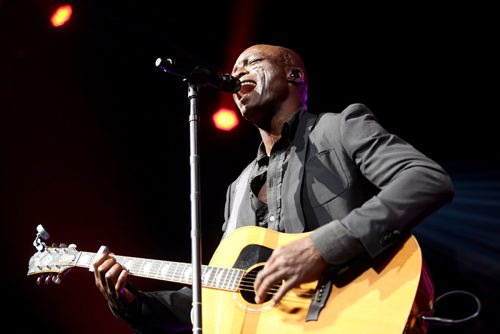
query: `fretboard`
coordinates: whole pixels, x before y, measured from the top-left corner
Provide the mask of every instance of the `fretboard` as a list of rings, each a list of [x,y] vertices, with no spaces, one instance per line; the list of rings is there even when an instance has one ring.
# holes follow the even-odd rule
[[[115,256],[118,262],[124,266],[131,274],[136,276],[161,280],[187,284],[191,285],[193,280],[192,275],[192,265],[188,263],[175,262],[142,258],[121,256]],[[244,272],[240,269],[230,268],[222,268],[203,265],[201,267],[201,285],[204,287],[233,291],[237,291]],[[75,261],[75,266],[86,268],[90,268],[96,253],[86,252],[80,252]]]

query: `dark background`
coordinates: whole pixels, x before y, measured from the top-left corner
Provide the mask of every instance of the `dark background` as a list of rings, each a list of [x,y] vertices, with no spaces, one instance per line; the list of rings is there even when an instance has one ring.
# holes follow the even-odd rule
[[[498,21],[492,9],[479,6],[425,6],[414,3],[407,8],[353,5],[350,9],[323,2],[218,2],[78,1],[73,1],[74,14],[68,25],[55,29],[47,21],[56,1],[0,1],[0,110],[1,150],[0,179],[3,238],[2,317],[16,332],[61,333],[130,333],[128,327],[114,318],[94,285],[92,274],[83,269],[73,269],[60,285],[36,286],[34,277],[26,277],[28,260],[36,251],[32,244],[39,223],[52,234],[47,243],[75,243],[79,250],[95,252],[104,243],[118,254],[190,263],[189,107],[186,84],[154,67],[156,57],[171,57],[229,73],[238,54],[253,43],[279,44],[295,49],[304,57],[310,76],[310,110],[340,111],[354,101],[368,104],[385,127],[408,141],[449,170],[456,187],[456,198],[414,230],[435,281],[436,296],[461,289],[478,297],[483,307],[476,319],[451,327],[431,326],[431,333],[498,333],[500,258],[500,177],[498,139]],[[226,187],[254,156],[260,139],[252,126],[242,120],[234,132],[223,132],[212,126],[211,115],[218,106],[234,107],[229,95],[205,86],[200,93],[199,153],[200,157],[202,260],[206,264],[219,241]],[[436,315],[457,319],[474,313],[474,299],[453,296],[436,303]],[[142,290],[179,287],[172,283],[134,279]]]

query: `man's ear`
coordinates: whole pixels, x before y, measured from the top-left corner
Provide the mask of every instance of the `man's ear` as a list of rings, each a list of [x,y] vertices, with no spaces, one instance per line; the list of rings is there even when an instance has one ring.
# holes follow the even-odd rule
[[[303,74],[302,70],[298,68],[296,68],[291,70],[288,76],[288,82],[296,86],[299,86],[304,85]]]

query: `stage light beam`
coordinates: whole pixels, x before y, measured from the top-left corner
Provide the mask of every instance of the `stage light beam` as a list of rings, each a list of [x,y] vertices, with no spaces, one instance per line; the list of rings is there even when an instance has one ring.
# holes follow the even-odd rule
[[[229,131],[236,127],[239,123],[239,121],[236,112],[232,110],[225,108],[221,108],[216,112],[214,113],[213,118],[214,125],[219,129],[227,131]]]
[[[68,5],[62,5],[57,8],[53,13],[50,20],[53,27],[59,27],[63,25],[69,21],[72,15],[73,11],[72,6],[67,4]]]

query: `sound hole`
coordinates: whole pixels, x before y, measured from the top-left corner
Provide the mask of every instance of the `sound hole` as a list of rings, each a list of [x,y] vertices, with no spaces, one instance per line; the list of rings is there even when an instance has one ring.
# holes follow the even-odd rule
[[[240,291],[242,296],[244,300],[250,303],[255,304],[255,299],[254,284],[257,273],[263,268],[263,264],[262,266],[257,266],[247,273],[242,280],[240,287]],[[270,292],[265,295],[264,303],[272,298],[272,293]]]

